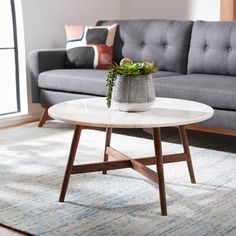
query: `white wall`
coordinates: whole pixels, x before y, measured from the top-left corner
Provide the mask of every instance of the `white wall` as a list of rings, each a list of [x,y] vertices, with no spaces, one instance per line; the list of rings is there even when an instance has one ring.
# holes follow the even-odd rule
[[[112,19],[120,17],[120,5],[119,0],[72,0],[22,0],[23,15],[24,19],[25,36],[26,50],[37,48],[65,47],[65,39],[64,26],[66,23],[71,24],[87,24],[94,25],[98,19]]]
[[[190,0],[191,4],[189,6],[188,18],[192,20],[210,20],[215,21],[220,20],[220,0]]]
[[[22,4],[25,44],[26,56],[31,49],[52,48],[65,47],[65,41],[64,24],[73,24],[94,25],[98,19],[116,19],[120,17],[120,0],[56,0],[21,0]],[[31,98],[30,89],[30,79],[28,74],[27,78],[29,101],[29,113],[32,114],[40,112],[40,107],[30,102]]]
[[[135,0],[121,0],[121,18],[124,19],[146,18],[147,19],[168,19],[191,20],[196,20],[200,19],[205,20],[219,20],[220,14],[220,0],[147,0],[143,1]]]

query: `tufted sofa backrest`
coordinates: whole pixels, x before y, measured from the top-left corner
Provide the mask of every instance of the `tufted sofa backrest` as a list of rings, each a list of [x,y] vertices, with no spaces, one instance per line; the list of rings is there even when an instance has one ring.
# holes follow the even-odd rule
[[[192,36],[189,55],[188,69],[188,73],[201,73],[214,74],[229,75],[236,76],[236,22],[216,22],[196,21],[193,26]]]
[[[113,60],[118,63],[123,57],[128,57],[135,61],[142,61],[146,60],[153,61],[158,66],[160,70],[169,71],[180,73],[187,73],[187,61],[189,49],[192,26],[192,21],[160,20],[156,19],[154,20],[128,20],[106,21],[98,21],[96,25],[110,25],[116,22],[118,26],[115,39],[113,51]]]

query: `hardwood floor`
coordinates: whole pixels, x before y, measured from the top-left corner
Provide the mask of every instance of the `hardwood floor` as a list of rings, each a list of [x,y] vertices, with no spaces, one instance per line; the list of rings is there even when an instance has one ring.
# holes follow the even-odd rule
[[[8,226],[0,225],[0,236],[31,236],[33,235],[23,232],[21,232],[17,230],[12,229],[9,227],[10,228],[6,227]]]

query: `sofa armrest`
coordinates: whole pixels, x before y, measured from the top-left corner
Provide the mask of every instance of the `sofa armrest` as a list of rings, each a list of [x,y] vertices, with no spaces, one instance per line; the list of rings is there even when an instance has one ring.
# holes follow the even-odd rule
[[[40,73],[46,71],[56,69],[62,69],[66,67],[64,66],[65,62],[66,50],[64,49],[41,49],[37,50],[34,50],[29,53],[28,59],[28,63],[31,79],[32,103],[40,103],[40,98],[38,84],[38,77]]]

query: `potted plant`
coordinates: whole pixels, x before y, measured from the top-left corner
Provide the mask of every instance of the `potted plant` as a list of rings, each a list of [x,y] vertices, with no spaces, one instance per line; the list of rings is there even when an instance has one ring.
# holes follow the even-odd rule
[[[120,64],[114,63],[111,70],[108,72],[107,83],[107,98],[106,96],[107,103],[107,107],[110,108],[112,102],[119,110],[126,111],[143,111],[148,110],[153,103],[155,99],[155,92],[153,84],[152,75],[150,75],[159,69],[151,62],[137,62],[133,63],[130,58],[125,58],[120,61]]]

